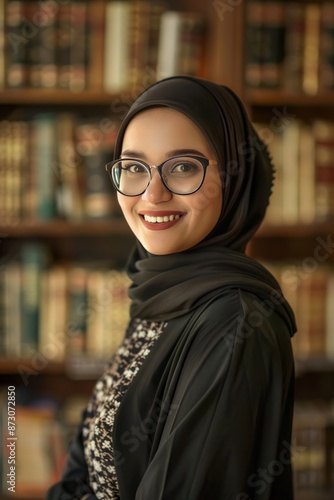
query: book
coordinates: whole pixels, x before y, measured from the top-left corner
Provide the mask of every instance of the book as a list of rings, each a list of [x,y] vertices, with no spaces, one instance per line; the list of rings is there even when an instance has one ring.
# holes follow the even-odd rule
[[[41,404],[38,406],[16,406],[17,451],[16,456],[16,494],[22,496],[39,496],[44,493],[54,482],[60,479],[59,472],[57,475],[57,455],[55,447],[56,442],[62,441],[60,430],[56,420],[54,408],[45,404]]]
[[[282,222],[288,224],[294,224],[298,223],[299,215],[299,168],[300,164],[299,155],[300,151],[299,148],[301,123],[297,120],[293,120],[284,128],[282,136]]]
[[[314,136],[311,125],[305,123],[301,124],[299,139],[299,169],[300,173],[299,178],[299,221],[304,224],[309,224],[315,221],[317,217],[316,209],[315,178],[315,145]]]
[[[328,409],[323,405],[316,401],[297,402],[295,406],[293,430],[293,465],[295,486],[297,490],[321,489],[326,487],[326,469],[327,465],[326,454],[326,431],[328,423]]]
[[[283,175],[282,152],[282,136],[281,132],[272,132],[266,123],[253,123],[255,128],[260,137],[266,144],[271,157],[274,168],[274,182],[271,196],[270,197],[269,205],[266,212],[265,221],[266,224],[282,224],[282,189]]]
[[[115,193],[111,183],[106,174],[104,167],[105,164],[112,160],[113,154],[113,149],[117,133],[117,126],[111,122],[106,126],[102,126],[104,122],[97,120],[90,121],[86,120],[78,124],[76,131],[77,149],[82,159],[82,166],[85,180],[84,197],[84,212],[86,217],[91,218],[108,218],[114,216],[116,202]]]
[[[107,92],[114,93],[120,92],[126,90],[129,84],[130,58],[130,41],[131,5],[130,1],[109,1],[106,6],[105,21],[105,34],[104,57],[104,88]]]
[[[71,28],[70,53],[69,86],[70,90],[77,91],[83,90],[87,85],[87,71],[89,63],[88,38],[89,35],[87,27],[87,3],[79,1],[73,1],[71,4],[71,12],[70,16],[71,22]]]
[[[38,351],[47,359],[51,361],[64,362],[65,358],[67,342],[66,331],[68,299],[67,295],[68,291],[68,275],[67,270],[64,266],[56,265],[42,271],[41,280],[41,288],[40,309],[39,322]]]
[[[3,356],[7,354],[6,343],[6,331],[5,318],[6,313],[5,290],[5,276],[4,267],[0,265],[0,356]]]
[[[67,342],[67,354],[77,356],[83,354],[86,350],[86,340],[87,318],[88,305],[87,286],[88,270],[83,266],[78,265],[71,268],[68,275],[68,312],[66,333],[68,341]]]
[[[255,88],[261,86],[262,80],[262,47],[263,43],[262,39],[263,33],[262,27],[263,13],[263,1],[256,0],[247,1],[246,12],[246,19],[245,52],[245,79],[247,86]]]
[[[315,190],[316,204],[317,220],[329,220],[334,214],[334,138],[334,123],[332,122],[321,120],[315,120],[312,131],[314,136],[315,144]]]
[[[178,57],[178,70],[180,74],[194,76],[198,76],[201,74],[204,49],[204,31],[205,27],[203,17],[196,13],[188,12],[184,12],[182,15],[182,21],[180,39],[180,45]]]
[[[268,1],[263,3],[262,8],[261,44],[260,54],[261,52],[261,87],[276,88],[281,88],[283,83],[283,67],[285,55],[285,32],[286,28],[285,21],[286,20],[285,3],[274,1]]]
[[[56,178],[53,169],[54,162],[57,162],[56,127],[55,115],[51,113],[39,113],[32,119],[32,139],[35,150],[36,185],[37,203],[37,209],[36,218],[44,220],[52,219],[56,214],[55,192],[56,190]]]
[[[131,34],[129,52],[129,76],[128,83],[130,89],[141,85],[145,76],[147,60],[148,41],[150,17],[150,3],[146,1],[135,0],[131,2],[130,29]]]
[[[93,2],[89,2],[87,14],[87,26],[86,31],[89,42],[87,47],[88,55],[87,78],[87,87],[99,90],[103,90],[104,53],[105,23],[105,14],[106,0],[96,0]]]
[[[326,340],[325,343],[326,357],[330,359],[334,360],[334,311],[333,307],[334,295],[334,272],[331,272],[328,276],[327,288],[326,303],[326,332],[325,336]],[[334,454],[333,456],[333,465],[334,463]],[[333,478],[333,485],[334,483],[334,476]]]
[[[39,322],[41,291],[41,273],[46,266],[48,257],[46,248],[40,244],[31,242],[22,246],[21,253],[22,275],[22,288],[21,311],[21,350],[23,356],[30,356],[38,350],[39,338]]]
[[[72,38],[71,34],[72,30],[72,17],[71,2],[59,2],[59,10],[57,16],[58,21],[57,26],[56,50],[58,81],[58,88],[70,89],[71,58],[71,48]]]
[[[286,90],[291,91],[298,92],[302,90],[303,75],[304,69],[304,50],[305,28],[305,6],[296,2],[286,3],[286,17],[285,22],[286,26],[285,53],[283,79],[283,86]]]
[[[321,6],[321,30],[320,34],[319,75],[319,89],[322,91],[330,90],[334,89],[334,7],[333,3],[325,2]]]
[[[5,353],[9,358],[13,358],[21,356],[22,352],[22,335],[24,324],[23,326],[21,318],[22,310],[23,280],[22,264],[14,260],[7,263],[4,269],[4,292],[4,314],[3,318]]]
[[[5,50],[6,72],[6,86],[14,88],[18,88],[26,86],[28,82],[28,59],[27,45],[29,41],[36,33],[37,29],[26,17],[26,2],[17,0],[8,0],[5,13],[6,17],[6,43]]]
[[[321,5],[314,3],[307,3],[305,7],[305,31],[304,44],[303,75],[302,88],[305,93],[311,95],[315,95],[319,89],[319,62],[320,40],[320,21]]]
[[[156,74],[157,81],[158,80],[176,75],[179,71],[179,53],[181,40],[182,20],[182,13],[175,11],[166,11],[162,13],[160,21],[160,29],[158,49],[158,56]]]
[[[149,21],[148,25],[147,46],[147,50],[146,71],[145,78],[143,82],[141,82],[144,88],[148,86],[149,82],[146,80],[153,80],[149,83],[153,83],[156,79],[156,73],[158,61],[160,29],[161,19],[162,14],[167,10],[167,6],[165,2],[161,1],[156,1],[151,3],[150,4]]]
[[[53,172],[58,181],[59,186],[58,193],[58,213],[67,220],[74,220],[72,221],[82,220],[84,216],[83,197],[83,184],[82,159],[76,148],[75,129],[76,131],[76,118],[73,114],[64,112],[58,115],[56,125],[56,133],[58,140],[57,156],[58,162],[53,162]]]
[[[129,321],[129,310],[130,302],[127,294],[127,290],[130,283],[126,274],[115,270],[108,271],[104,270],[90,271],[87,284],[88,296],[88,307],[89,313],[87,325],[87,353],[93,357],[100,357],[106,359],[110,358],[115,352],[123,340]]]
[[[4,88],[6,83],[5,66],[5,56],[6,38],[6,34],[5,30],[6,26],[5,3],[5,0],[0,0],[0,89]]]

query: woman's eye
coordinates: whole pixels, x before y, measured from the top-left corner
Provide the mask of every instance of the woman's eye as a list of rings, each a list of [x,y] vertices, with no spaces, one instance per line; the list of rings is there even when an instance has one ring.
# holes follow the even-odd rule
[[[125,170],[130,173],[137,174],[146,173],[146,170],[142,165],[135,163],[131,164],[127,164],[123,167],[124,169]]]
[[[188,174],[195,173],[199,170],[198,169],[197,165],[190,162],[184,163],[185,162],[174,165],[171,169],[171,173],[176,174]]]

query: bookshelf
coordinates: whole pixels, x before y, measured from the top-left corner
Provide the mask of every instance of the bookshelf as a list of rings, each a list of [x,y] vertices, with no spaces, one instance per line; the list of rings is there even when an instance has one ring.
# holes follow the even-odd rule
[[[168,10],[195,12],[203,20],[204,26],[201,41],[201,55],[198,75],[230,86],[241,96],[255,122],[270,125],[274,109],[285,109],[299,120],[310,125],[316,120],[333,121],[334,89],[319,89],[313,96],[299,89],[288,89],[285,84],[274,88],[247,85],[245,69],[249,63],[248,46],[249,8],[261,6],[262,2],[215,1],[211,2],[170,0],[165,3]],[[116,212],[103,217],[60,217],[42,218],[26,216],[0,224],[0,273],[20,252],[26,242],[38,243],[50,250],[52,265],[82,263],[91,259],[121,268],[133,243],[133,238],[126,224]],[[103,59],[100,53],[86,65],[87,77],[84,88],[33,88],[26,85],[10,89],[3,78],[6,61],[3,53],[0,62],[0,120],[31,122],[36,114],[49,112],[58,117],[60,113],[70,113],[72,117],[71,125],[74,130],[78,123],[86,125],[100,119],[119,120],[121,114],[145,85],[152,82],[153,68],[144,65],[147,75],[140,72],[134,84],[127,83],[119,90],[106,90],[103,84]],[[0,355],[0,386],[12,384],[21,389],[23,401],[30,393],[39,398],[53,397],[61,405],[66,404],[68,397],[76,394],[84,399],[89,393],[106,360],[93,359],[82,352],[79,356],[66,357],[58,361],[32,354],[24,357]],[[324,239],[333,234],[334,213],[328,218],[307,222],[263,224],[248,251],[259,259],[281,265],[300,265],[314,253],[318,238]],[[325,356],[306,356],[296,360],[296,394],[298,402],[319,399],[329,405],[333,399],[334,360]],[[77,2],[86,5],[87,11],[95,4],[92,22],[92,47],[103,47],[103,32],[100,28],[107,0]],[[296,500],[328,500],[333,497],[334,479],[326,477],[332,486],[297,490]],[[270,24],[270,11],[265,21],[271,37],[285,26],[284,22]],[[18,370],[19,365],[24,365],[28,379],[26,387]],[[299,0],[298,4],[304,11],[311,2]],[[333,269],[333,253],[329,253],[326,263]],[[3,13],[10,0],[3,0],[0,4]],[[15,497],[23,500],[31,496],[23,492]],[[285,61],[272,59],[271,64],[282,65]],[[23,6],[37,4],[31,1],[18,2]],[[73,411],[78,413],[82,403],[81,399]],[[318,0],[312,3],[320,7],[326,2]],[[263,28],[263,20],[258,19],[257,29]],[[286,7],[289,2],[281,1],[278,7]],[[264,61],[260,58],[257,62],[257,71]],[[36,493],[33,498],[43,498],[43,493]],[[92,81],[93,70],[100,76]],[[313,39],[316,32],[316,26],[313,26]],[[0,499],[8,498],[2,493]]]

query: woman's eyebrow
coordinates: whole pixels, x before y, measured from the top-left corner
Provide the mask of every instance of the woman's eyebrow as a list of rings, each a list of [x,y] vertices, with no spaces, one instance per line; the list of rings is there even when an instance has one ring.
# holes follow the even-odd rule
[[[199,156],[207,156],[202,153],[202,152],[195,149],[185,148],[181,148],[183,149],[176,149],[166,152],[166,158],[175,156],[184,155],[190,155],[188,154]],[[146,159],[146,155],[142,152],[137,150],[132,150],[128,149],[123,151],[122,150],[121,156],[123,157],[140,158],[145,160]]]
[[[128,149],[121,152],[121,157],[125,157],[140,158],[144,159],[146,158],[144,153],[139,151],[133,150]]]
[[[184,148],[182,149],[177,149],[171,150],[166,153],[166,156],[170,156],[187,155],[189,154],[199,156],[205,156],[203,153],[195,149]]]

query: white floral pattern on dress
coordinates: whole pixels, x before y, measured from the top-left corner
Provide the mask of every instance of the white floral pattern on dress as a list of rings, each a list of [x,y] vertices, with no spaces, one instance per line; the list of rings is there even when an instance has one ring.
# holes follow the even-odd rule
[[[88,465],[90,485],[99,500],[119,500],[120,498],[115,466],[115,461],[112,438],[115,415],[128,388],[158,338],[166,326],[166,322],[157,322],[135,319],[130,325],[124,341],[110,361],[103,374],[96,384],[91,398],[88,405],[83,426],[83,437],[85,452],[85,457]]]

